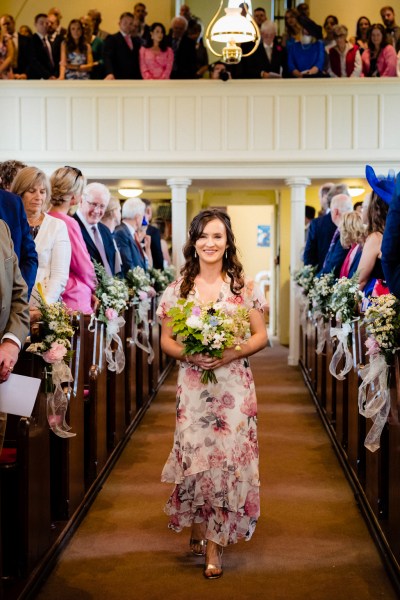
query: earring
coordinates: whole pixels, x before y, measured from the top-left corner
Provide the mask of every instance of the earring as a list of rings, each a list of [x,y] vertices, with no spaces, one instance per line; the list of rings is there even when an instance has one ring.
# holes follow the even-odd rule
[[[194,258],[197,258],[197,253],[195,249],[194,254]]]
[[[228,257],[227,249],[226,248],[225,255],[226,260]]]

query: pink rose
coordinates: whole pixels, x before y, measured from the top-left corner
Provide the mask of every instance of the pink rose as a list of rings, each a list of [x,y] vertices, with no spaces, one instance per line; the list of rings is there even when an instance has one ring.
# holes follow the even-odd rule
[[[380,347],[378,343],[375,339],[375,338],[370,337],[365,341],[365,345],[368,349],[368,350],[365,355],[368,355],[372,356],[378,354],[380,351]]]
[[[226,392],[222,395],[221,400],[221,402],[224,407],[227,408],[233,409],[235,406],[235,400],[233,396],[233,395],[228,392]]]
[[[67,350],[65,346],[56,342],[52,342],[50,349],[46,351],[43,355],[43,359],[48,363],[55,363],[61,361],[67,353]]]
[[[249,417],[253,417],[257,415],[257,405],[255,396],[252,395],[246,398],[246,399],[240,407],[241,412]]]
[[[112,308],[107,308],[105,312],[105,316],[107,319],[108,320],[114,320],[118,318],[118,314],[116,310]]]
[[[138,295],[139,299],[140,300],[144,300],[148,298],[148,296],[147,292],[146,292],[142,290],[140,290]]]

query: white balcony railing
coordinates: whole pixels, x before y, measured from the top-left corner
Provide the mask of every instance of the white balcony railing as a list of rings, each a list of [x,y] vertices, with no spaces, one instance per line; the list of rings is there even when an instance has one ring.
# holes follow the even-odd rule
[[[365,162],[371,162],[376,166],[398,168],[400,156],[400,79],[359,80],[266,81],[152,81],[78,82],[16,81],[0,82],[0,160],[15,158],[51,169],[68,161],[81,165],[89,176],[123,177],[162,178],[178,175],[201,178],[214,177],[275,179],[295,175],[326,177],[363,176]]]

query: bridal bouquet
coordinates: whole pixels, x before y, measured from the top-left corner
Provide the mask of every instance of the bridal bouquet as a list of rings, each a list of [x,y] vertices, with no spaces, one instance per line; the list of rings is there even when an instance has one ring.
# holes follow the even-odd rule
[[[66,412],[68,408],[68,398],[61,384],[73,382],[71,371],[68,365],[72,355],[71,340],[74,334],[74,329],[71,324],[70,312],[65,304],[61,302],[48,304],[42,290],[40,282],[37,286],[38,294],[37,298],[41,317],[41,328],[42,338],[40,342],[30,344],[26,351],[40,355],[47,364],[51,365],[49,372],[51,379],[51,391],[47,393],[47,416],[49,425],[53,432],[60,437],[71,437],[77,435],[69,432],[70,428],[66,421]]]
[[[221,358],[223,353],[226,348],[234,347],[240,350],[240,343],[250,335],[249,314],[247,309],[239,306],[231,313],[220,303],[208,304],[201,307],[190,301],[181,298],[175,307],[171,308],[167,314],[171,319],[173,332],[180,337],[184,345],[184,351],[185,355],[202,354],[208,354],[209,356]],[[209,382],[217,384],[217,379],[213,370],[204,370],[201,376],[201,381],[204,385]]]
[[[392,293],[376,297],[371,297],[370,305],[365,314],[364,322],[366,326],[368,337],[365,343],[368,349],[369,363],[364,369],[360,370],[360,375],[363,380],[359,388],[358,402],[360,414],[373,420],[373,424],[363,444],[372,452],[379,448],[380,436],[389,414],[390,406],[390,394],[388,382],[389,376],[389,366],[392,361],[394,353],[399,349],[400,321],[400,302]]]
[[[109,370],[117,373],[121,373],[125,366],[125,357],[121,337],[118,335],[120,328],[126,323],[121,314],[126,307],[127,302],[129,298],[128,289],[125,281],[117,277],[109,276],[102,265],[95,263],[95,270],[97,279],[96,296],[99,301],[97,319],[106,324],[106,343],[105,354]],[[93,331],[96,316],[93,313],[88,331]],[[111,346],[113,340],[117,345],[116,350],[113,352]]]

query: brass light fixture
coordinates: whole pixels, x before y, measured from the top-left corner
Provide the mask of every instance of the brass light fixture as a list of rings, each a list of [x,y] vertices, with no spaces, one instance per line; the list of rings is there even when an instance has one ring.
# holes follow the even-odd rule
[[[236,64],[240,62],[241,58],[249,56],[255,52],[260,42],[260,33],[257,25],[250,13],[247,13],[249,19],[241,15],[241,8],[228,7],[224,9],[226,14],[220,18],[218,18],[221,12],[224,0],[221,0],[219,8],[207,28],[205,36],[206,43],[211,52],[218,57],[225,63],[230,64]],[[254,46],[251,51],[242,56],[242,49],[238,44],[253,42]],[[211,42],[218,42],[226,44],[221,53],[217,52],[212,46]]]

